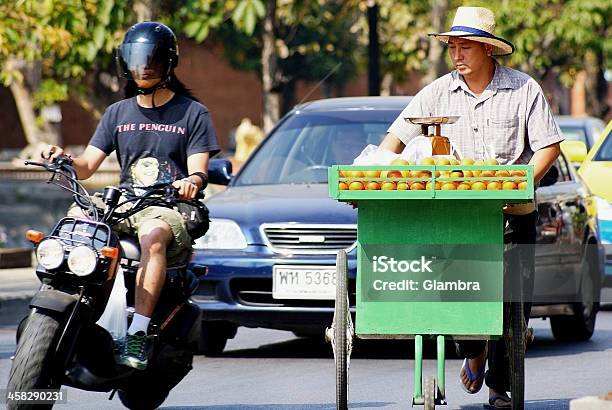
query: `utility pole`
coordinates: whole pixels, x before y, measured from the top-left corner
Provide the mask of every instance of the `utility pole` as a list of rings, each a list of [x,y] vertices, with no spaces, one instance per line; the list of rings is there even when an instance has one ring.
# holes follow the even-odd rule
[[[380,78],[379,55],[378,21],[379,8],[375,0],[368,1],[367,13],[368,17],[369,38],[368,51],[368,94],[372,96],[376,96],[380,95]]]

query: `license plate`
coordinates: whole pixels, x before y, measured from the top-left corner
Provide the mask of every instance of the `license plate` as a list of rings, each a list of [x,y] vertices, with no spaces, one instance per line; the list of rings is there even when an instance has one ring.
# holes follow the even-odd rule
[[[336,277],[336,271],[335,267],[320,266],[305,266],[277,265],[273,267],[273,298],[278,299],[318,299],[331,300],[335,299]]]

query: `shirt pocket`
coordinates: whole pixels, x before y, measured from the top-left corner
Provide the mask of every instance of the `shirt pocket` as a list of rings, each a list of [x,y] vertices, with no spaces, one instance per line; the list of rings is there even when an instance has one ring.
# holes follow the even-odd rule
[[[486,121],[488,125],[486,134],[487,146],[490,155],[494,156],[500,164],[508,164],[514,162],[522,153],[524,146],[524,142],[519,136],[519,117],[512,118],[491,118]]]

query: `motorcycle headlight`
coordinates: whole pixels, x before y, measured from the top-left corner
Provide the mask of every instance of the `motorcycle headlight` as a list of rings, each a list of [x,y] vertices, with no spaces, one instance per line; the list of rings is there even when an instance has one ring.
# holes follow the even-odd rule
[[[246,240],[238,224],[232,220],[211,218],[209,229],[204,236],[196,240],[194,248],[199,249],[244,249],[248,246]]]
[[[62,243],[58,240],[54,239],[44,239],[38,246],[36,250],[36,254],[38,261],[44,268],[49,270],[58,268],[62,263],[64,259],[64,251]]]
[[[98,259],[97,253],[91,248],[87,246],[77,246],[69,252],[68,261],[68,266],[71,272],[78,276],[86,276],[95,271]]]

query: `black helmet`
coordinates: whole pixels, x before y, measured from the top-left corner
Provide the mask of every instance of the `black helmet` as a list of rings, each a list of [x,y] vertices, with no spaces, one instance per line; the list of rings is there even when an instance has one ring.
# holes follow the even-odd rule
[[[130,27],[117,51],[116,60],[119,74],[128,80],[143,79],[161,79],[160,84],[165,83],[171,71],[178,63],[178,49],[176,37],[171,29],[165,25],[158,22],[141,22]]]

